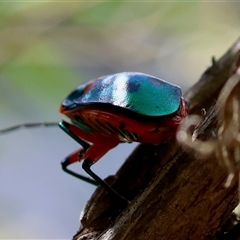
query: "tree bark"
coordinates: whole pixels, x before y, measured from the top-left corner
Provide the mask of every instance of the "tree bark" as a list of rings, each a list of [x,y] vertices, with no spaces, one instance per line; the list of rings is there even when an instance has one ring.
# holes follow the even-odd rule
[[[135,240],[174,239],[224,239],[225,236],[216,233],[226,221],[229,215],[238,204],[237,185],[227,188],[223,186],[227,176],[226,168],[221,167],[214,154],[207,157],[198,154],[192,150],[186,151],[177,143],[174,138],[157,146],[140,144],[114,176],[109,177],[105,180],[120,194],[132,202],[127,206],[122,206],[115,202],[107,192],[98,187],[82,212],[80,229],[73,238],[74,240],[93,239]],[[184,98],[191,103],[190,114],[200,114],[203,107],[207,112],[204,123],[198,127],[199,138],[207,140],[216,127],[216,118],[214,104],[224,84],[240,64],[240,39],[217,61],[212,60],[212,66],[205,71],[198,82],[184,94]]]

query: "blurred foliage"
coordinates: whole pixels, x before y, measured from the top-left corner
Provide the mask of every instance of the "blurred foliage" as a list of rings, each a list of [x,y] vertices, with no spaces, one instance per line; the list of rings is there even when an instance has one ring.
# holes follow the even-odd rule
[[[183,88],[197,81],[196,77],[210,61],[211,55],[225,50],[223,44],[229,45],[238,33],[239,16],[238,11],[239,5],[227,3],[206,3],[199,1],[189,3],[180,1],[155,3],[131,1],[81,2],[61,2],[57,3],[49,1],[25,2],[0,2],[0,107],[8,112],[22,113],[27,118],[31,118],[31,112],[36,117],[42,118],[44,115],[56,117],[52,112],[56,113],[61,100],[75,87],[83,82],[98,76],[123,71],[139,71],[149,73],[181,85]]]

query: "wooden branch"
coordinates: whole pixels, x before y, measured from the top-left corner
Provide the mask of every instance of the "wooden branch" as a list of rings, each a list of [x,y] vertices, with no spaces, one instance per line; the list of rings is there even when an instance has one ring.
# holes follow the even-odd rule
[[[93,239],[135,240],[156,239],[215,239],[217,231],[226,220],[230,213],[236,206],[238,201],[236,185],[230,188],[224,188],[223,184],[227,176],[226,170],[220,167],[215,156],[205,157],[200,155],[193,151],[184,151],[175,140],[172,139],[166,143],[157,146],[149,145],[139,145],[115,175],[107,178],[106,181],[123,196],[131,201],[127,207],[119,206],[104,190],[99,187],[88,202],[82,214],[80,231],[72,238],[76,240]],[[191,104],[191,113],[199,113],[203,107],[208,111],[204,123],[199,128],[201,138],[207,139],[216,126],[215,109],[210,107],[214,104],[223,85],[240,64],[240,40],[238,40],[222,58],[212,64],[204,73],[198,82],[186,92],[185,97]]]

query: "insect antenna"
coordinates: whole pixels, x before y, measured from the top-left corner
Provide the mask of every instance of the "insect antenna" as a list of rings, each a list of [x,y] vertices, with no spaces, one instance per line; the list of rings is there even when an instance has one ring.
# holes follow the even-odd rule
[[[0,130],[0,134],[2,134],[17,130],[23,128],[33,128],[42,126],[47,127],[49,127],[58,126],[58,122],[37,122],[33,123],[27,123],[19,124],[9,127],[1,129]]]

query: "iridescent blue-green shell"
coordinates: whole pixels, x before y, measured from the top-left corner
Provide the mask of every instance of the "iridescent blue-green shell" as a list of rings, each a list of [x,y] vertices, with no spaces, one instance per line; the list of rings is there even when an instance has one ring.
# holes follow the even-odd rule
[[[180,105],[182,93],[180,87],[168,82],[146,74],[134,72],[125,72],[112,75],[104,76],[99,78],[94,81],[87,82],[86,84],[81,85],[76,89],[64,100],[62,104],[65,109],[73,110],[86,105],[102,104],[106,104],[123,108],[147,116],[165,116],[173,113],[177,111]]]

